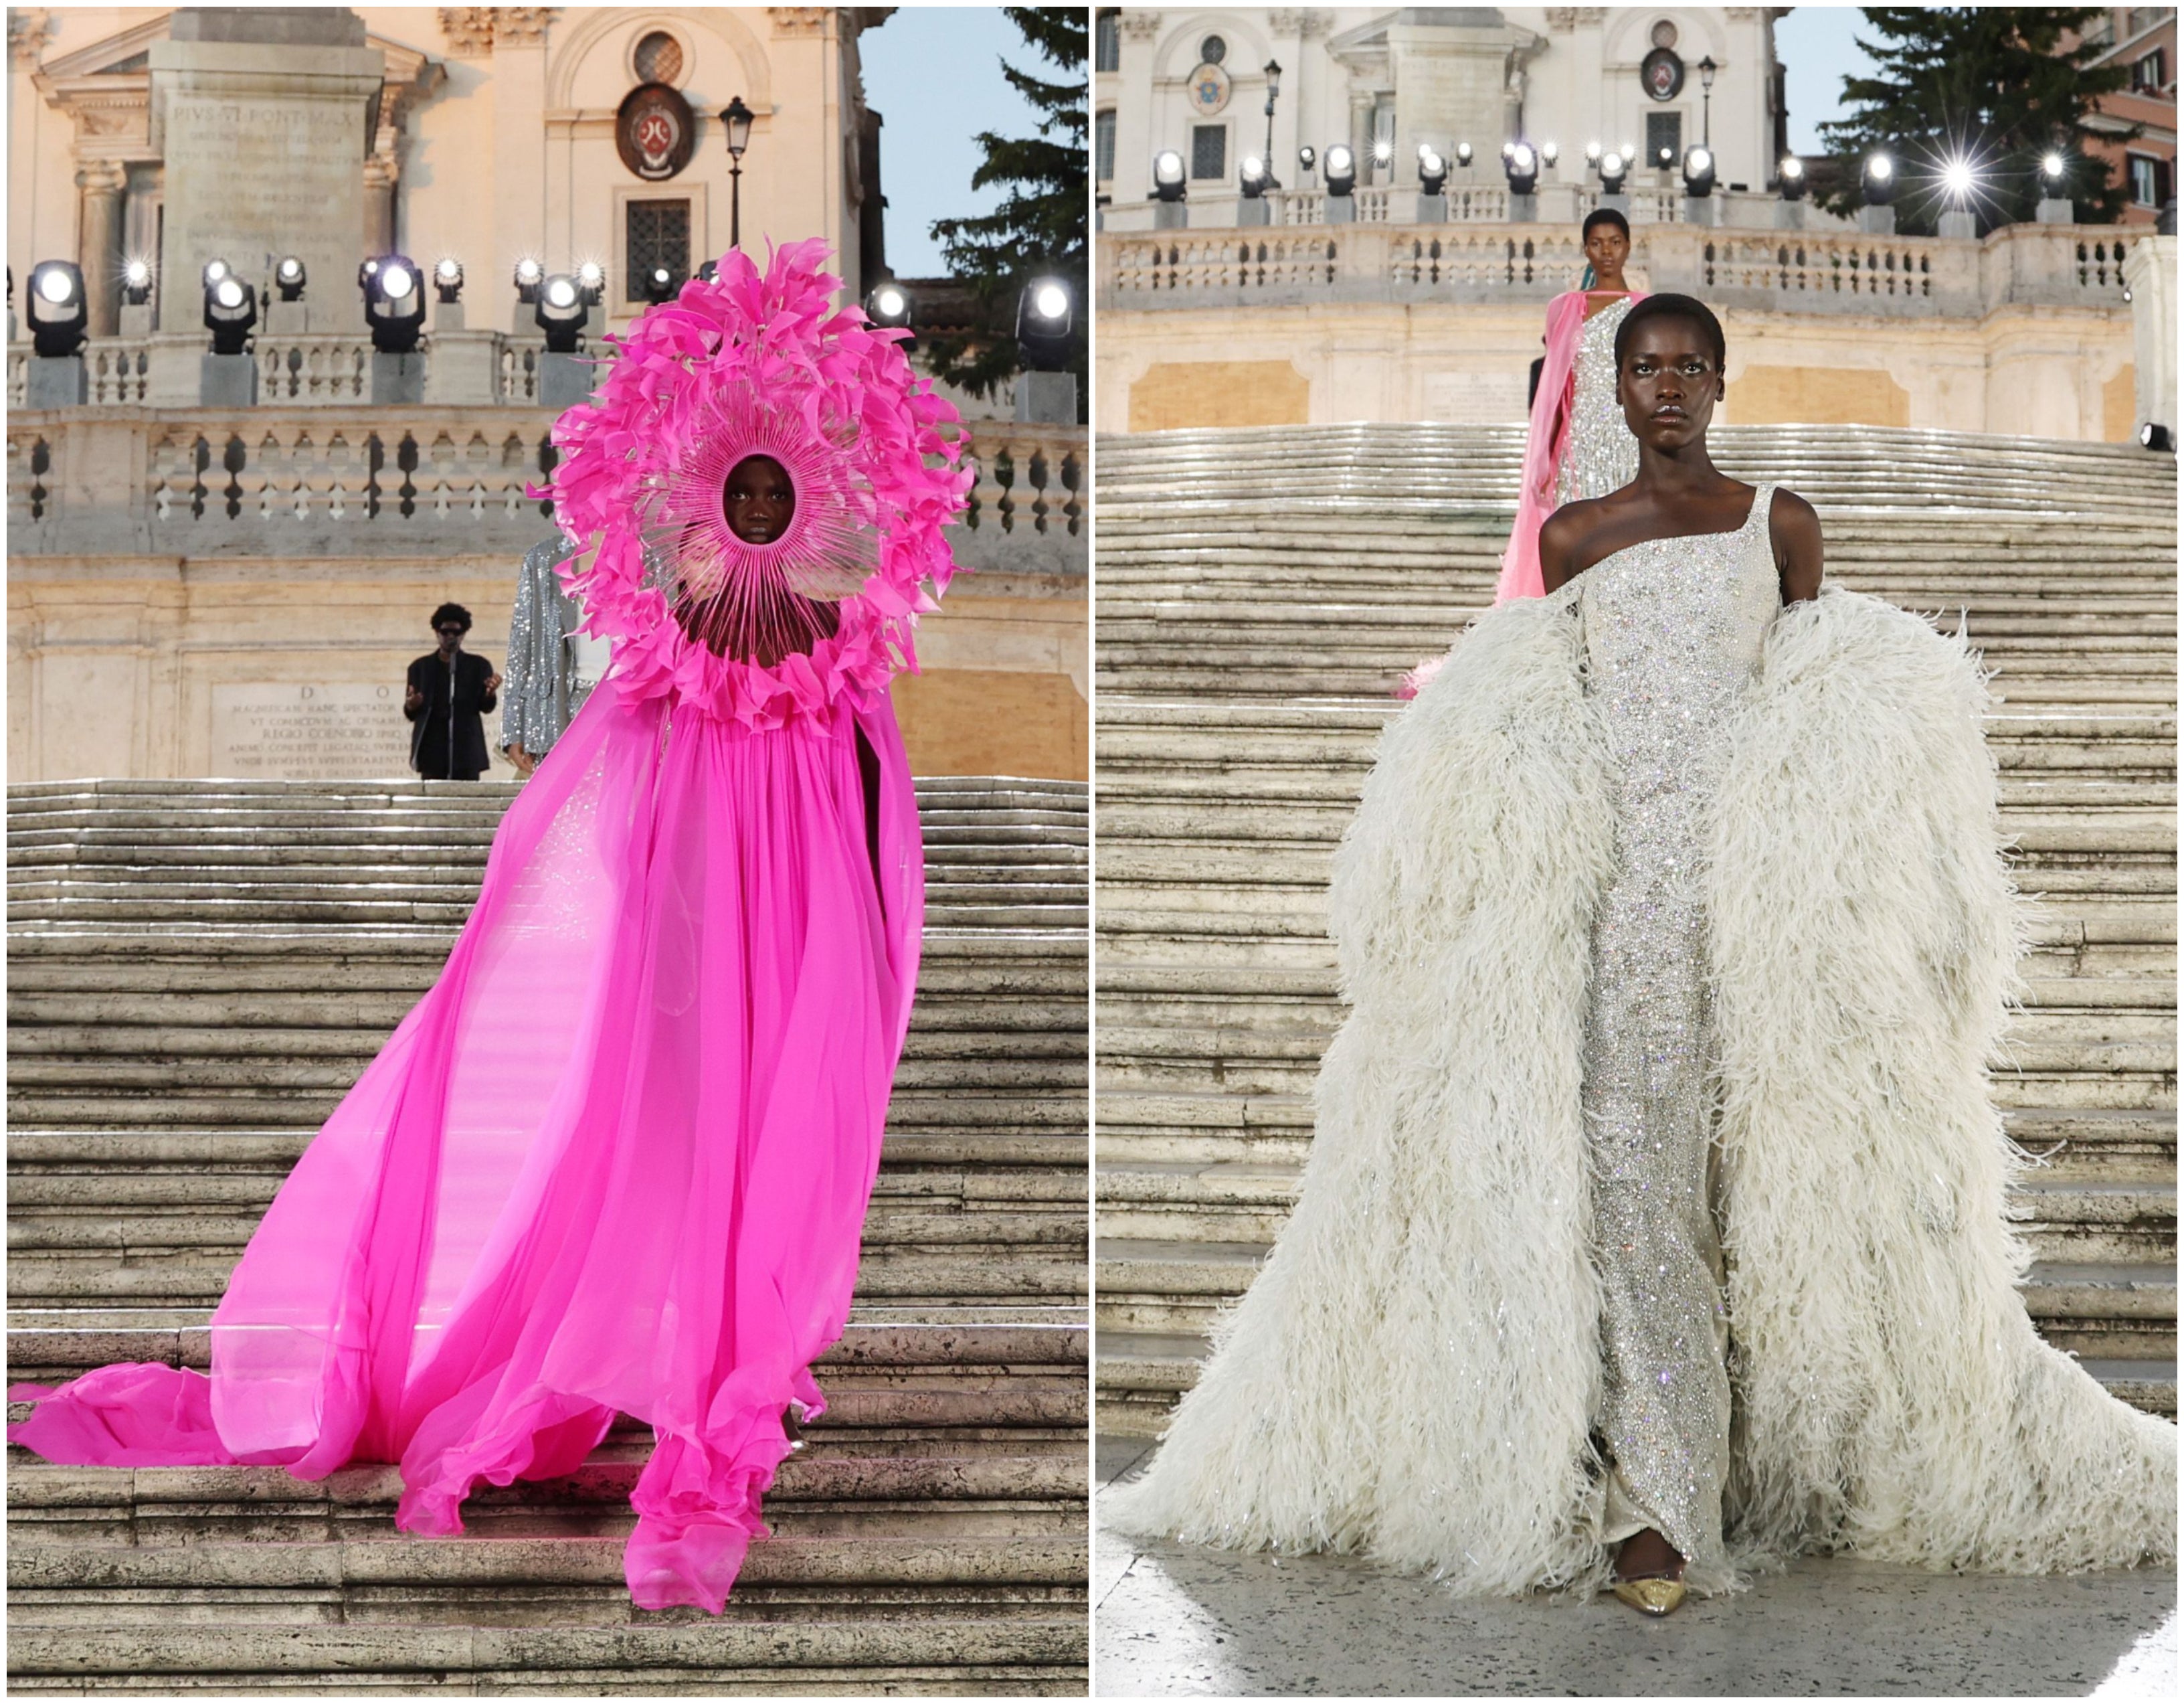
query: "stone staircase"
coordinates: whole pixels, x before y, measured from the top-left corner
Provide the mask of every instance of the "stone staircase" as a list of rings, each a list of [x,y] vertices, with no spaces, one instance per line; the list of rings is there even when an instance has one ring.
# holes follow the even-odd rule
[[[928,857],[928,921],[917,1004],[893,1102],[852,1323],[819,1372],[833,1405],[767,1500],[776,1538],[755,1546],[725,1616],[635,1611],[621,1578],[627,1493],[649,1450],[649,1431],[625,1422],[575,1477],[475,1495],[465,1539],[415,1540],[394,1530],[395,1470],[359,1466],[308,1485],[272,1468],[73,1469],[9,1451],[9,1684],[14,1691],[1084,1692],[1085,1638],[1086,789],[1079,783],[953,778],[917,784]],[[207,1365],[206,1320],[259,1216],[313,1132],[438,969],[471,902],[511,784],[81,781],[9,790],[9,1379],[55,1380],[117,1359]]]
[[[1149,1435],[1195,1375],[1210,1320],[1247,1284],[1292,1203],[1311,1133],[1309,1084],[1340,1015],[1323,912],[1328,858],[1351,812],[1397,678],[1487,606],[1513,508],[1524,437],[1520,428],[1369,425],[1106,437],[1098,444],[1097,1380],[1103,1431]],[[2036,1259],[2024,1294],[2040,1329],[2135,1404],[2175,1412],[2175,830],[2176,462],[2126,448],[1871,427],[1718,428],[1716,460],[1737,478],[1789,484],[1821,512],[1831,580],[1970,628],[2005,700],[1991,729],[2021,887],[2042,898],[2030,1001],[1994,1080],[2013,1137],[2043,1160],[2014,1202]]]

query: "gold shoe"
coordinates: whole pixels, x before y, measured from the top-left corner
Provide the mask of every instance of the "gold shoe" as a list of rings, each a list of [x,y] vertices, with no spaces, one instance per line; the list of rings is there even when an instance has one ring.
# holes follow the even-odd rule
[[[1658,1617],[1670,1614],[1684,1602],[1687,1592],[1683,1580],[1654,1577],[1613,1581],[1613,1595],[1642,1613]]]

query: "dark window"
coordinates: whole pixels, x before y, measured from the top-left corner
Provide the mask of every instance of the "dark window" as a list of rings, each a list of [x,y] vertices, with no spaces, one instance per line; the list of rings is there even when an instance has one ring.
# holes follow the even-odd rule
[[[648,33],[638,44],[633,57],[634,68],[641,81],[672,84],[682,70],[683,53],[676,38],[662,31]]]
[[[1657,168],[1661,163],[1661,149],[1666,148],[1669,151],[1672,165],[1680,163],[1682,153],[1681,111],[1651,112],[1646,115],[1646,126],[1644,165]]]
[[[1201,63],[1211,64],[1220,64],[1225,58],[1227,45],[1224,39],[1217,35],[1210,35],[1201,42]]]
[[[627,281],[624,292],[627,300],[642,300],[641,284],[657,266],[668,270],[673,287],[677,288],[690,277],[690,203],[686,199],[669,200],[632,200],[627,204]]]
[[[2135,93],[2157,95],[2162,92],[2167,82],[2164,51],[2156,48],[2134,61],[2131,72],[2131,89]]]
[[[1113,109],[1100,111],[1095,119],[1095,179],[1105,183],[1112,180],[1116,145],[1117,115]]]
[[[2137,205],[2158,208],[2165,204],[2170,196],[2171,163],[2157,158],[2132,153],[2126,157],[2131,201]]]
[[[1193,126],[1191,137],[1191,177],[1201,180],[1224,179],[1227,174],[1226,154],[1227,126]]]
[[[1095,70],[1101,72],[1119,71],[1119,14],[1114,10],[1101,12],[1097,20],[1095,36]]]

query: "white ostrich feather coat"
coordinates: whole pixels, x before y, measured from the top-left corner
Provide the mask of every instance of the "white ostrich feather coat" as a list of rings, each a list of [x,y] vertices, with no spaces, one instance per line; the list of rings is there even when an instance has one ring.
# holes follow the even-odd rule
[[[2027,1258],[2004,1213],[2015,1158],[1986,1086],[2014,992],[2021,912],[2003,863],[1983,677],[1965,645],[1871,597],[1833,589],[1779,617],[1730,742],[1710,834],[1710,960],[1720,1053],[1719,1164],[1736,1408],[1725,1517],[1732,1556],[1745,1567],[1821,1549],[1938,1567],[2032,1573],[2172,1556],[2176,1516],[2175,1427],[2126,1406],[2033,1332],[2015,1287]],[[1580,1102],[1591,911],[1613,858],[1604,729],[1585,694],[1576,586],[1485,615],[1387,734],[1335,863],[1329,913],[1350,1013],[1320,1067],[1314,1141],[1298,1206],[1141,1481],[1109,1494],[1106,1513],[1123,1530],[1240,1548],[1357,1550],[1480,1595],[1599,1585],[1608,1567],[1593,1522],[1600,1487],[1589,1435],[1601,1376],[1586,1143]]]

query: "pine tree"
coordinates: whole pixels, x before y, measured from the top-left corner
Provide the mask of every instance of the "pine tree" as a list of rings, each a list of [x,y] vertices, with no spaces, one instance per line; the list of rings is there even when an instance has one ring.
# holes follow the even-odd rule
[[[1836,214],[1854,215],[1860,204],[1860,172],[1864,156],[1878,149],[1892,155],[1897,172],[1897,230],[1928,236],[1953,204],[1942,187],[1942,170],[1952,160],[1969,161],[1978,176],[1970,205],[1982,232],[2001,224],[2031,221],[2042,194],[2038,165],[2045,154],[2060,152],[2066,162],[2065,184],[2080,222],[2113,222],[2124,208],[2128,187],[2110,179],[2109,164],[2081,152],[2086,119],[2098,97],[2125,87],[2127,69],[2090,65],[2102,49],[2082,41],[2064,50],[2061,39],[2103,15],[2103,8],[1863,7],[1862,17],[1883,40],[1858,43],[1875,60],[1876,75],[1843,80],[1848,117],[1819,126],[1842,173],[1823,204]]]
[[[1002,60],[1004,75],[1040,115],[1034,137],[1011,138],[988,131],[977,137],[985,157],[972,177],[972,189],[1003,185],[1008,191],[998,209],[987,215],[935,221],[930,233],[940,243],[953,277],[970,286],[979,305],[980,329],[964,333],[937,333],[920,337],[933,372],[976,395],[989,396],[1023,366],[1014,333],[1018,295],[1033,277],[1052,275],[1068,280],[1078,302],[1069,370],[1077,374],[1081,398],[1086,377],[1089,187],[1087,77],[1089,12],[1084,8],[1003,8],[1027,44],[1052,65],[1058,81],[1050,81]]]

